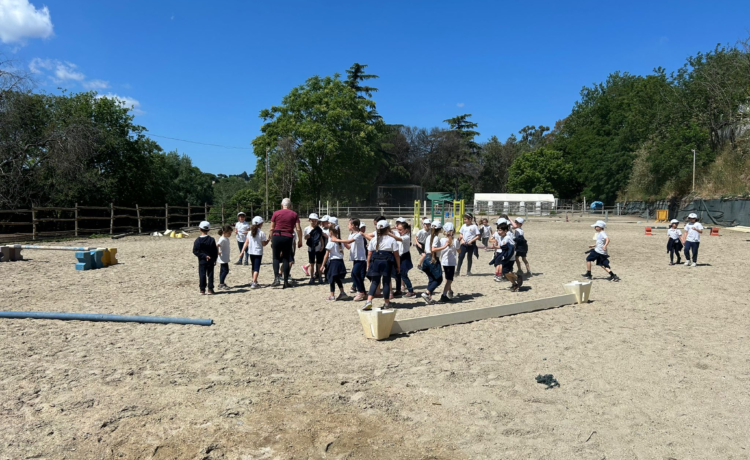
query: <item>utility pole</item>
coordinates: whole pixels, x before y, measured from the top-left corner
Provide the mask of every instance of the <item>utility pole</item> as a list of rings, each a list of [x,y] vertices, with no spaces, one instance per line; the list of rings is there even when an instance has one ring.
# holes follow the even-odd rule
[[[267,221],[268,217],[268,213],[269,209],[268,204],[268,186],[269,164],[269,150],[267,147],[266,151],[265,168],[266,173],[265,182],[265,218]]]
[[[695,184],[696,164],[696,150],[694,149],[692,150],[693,156],[693,177],[692,188],[693,194],[695,191]]]

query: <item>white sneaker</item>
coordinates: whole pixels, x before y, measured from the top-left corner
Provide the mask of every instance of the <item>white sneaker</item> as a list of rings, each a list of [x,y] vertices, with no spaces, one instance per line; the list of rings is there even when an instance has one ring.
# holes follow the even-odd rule
[[[690,266],[691,264],[691,262],[689,261],[687,261],[683,264],[686,266]]]
[[[426,293],[422,293],[421,296],[425,301],[427,304],[431,304],[432,302],[431,296],[430,296]]]
[[[696,267],[697,265],[694,261],[691,265],[692,267]]]
[[[452,300],[454,298],[454,294],[452,290],[446,293],[446,297],[447,297]]]
[[[372,309],[372,303],[371,301],[367,301],[362,309],[364,311],[368,311]]]

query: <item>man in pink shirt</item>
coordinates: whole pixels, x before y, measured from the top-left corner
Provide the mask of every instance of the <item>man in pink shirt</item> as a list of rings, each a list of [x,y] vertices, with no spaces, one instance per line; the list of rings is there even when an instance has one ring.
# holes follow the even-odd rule
[[[282,209],[275,211],[271,219],[271,224],[270,228],[273,259],[273,266],[275,278],[272,286],[279,286],[281,282],[278,275],[280,262],[282,263],[284,279],[282,288],[290,287],[288,283],[290,270],[289,265],[292,255],[294,232],[296,231],[298,239],[298,247],[302,248],[302,232],[299,219],[298,214],[290,209],[292,201],[288,198],[284,198],[281,203]]]

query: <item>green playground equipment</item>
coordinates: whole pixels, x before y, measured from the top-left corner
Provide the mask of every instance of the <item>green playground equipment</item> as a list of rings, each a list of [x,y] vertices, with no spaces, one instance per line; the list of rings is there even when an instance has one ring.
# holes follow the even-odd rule
[[[460,228],[462,221],[462,217],[465,212],[465,200],[455,200],[453,193],[439,192],[427,192],[427,198],[431,203],[431,218],[433,221],[439,219],[444,226],[446,219],[453,224],[456,230]]]

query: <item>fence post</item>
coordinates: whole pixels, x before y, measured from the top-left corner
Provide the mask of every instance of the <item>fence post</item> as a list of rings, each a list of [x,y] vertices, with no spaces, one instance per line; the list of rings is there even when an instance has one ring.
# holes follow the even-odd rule
[[[165,231],[168,231],[168,220],[169,214],[168,216],[169,211],[168,204],[169,203],[165,204]]]
[[[190,227],[191,219],[191,207],[189,202],[188,201],[188,206],[187,223],[187,227]]]
[[[208,208],[207,203],[204,202],[204,213],[205,217],[204,220],[208,221]]]
[[[222,226],[226,225],[225,224],[224,206],[223,202],[222,204],[221,209],[221,218]]]
[[[78,211],[78,203],[76,203],[75,206],[75,229],[75,236],[78,237],[78,216],[79,218]]]
[[[338,217],[339,213],[339,201],[337,201],[336,204],[336,214]]]
[[[138,225],[138,233],[140,234],[142,233],[141,222],[140,209],[138,204],[136,204],[136,209]]]
[[[32,240],[36,240],[37,230],[36,212],[34,207],[32,204],[32,228],[33,226],[32,235]]]
[[[110,220],[110,235],[113,235],[114,221],[114,210],[113,203],[110,203],[110,209],[111,213]]]

